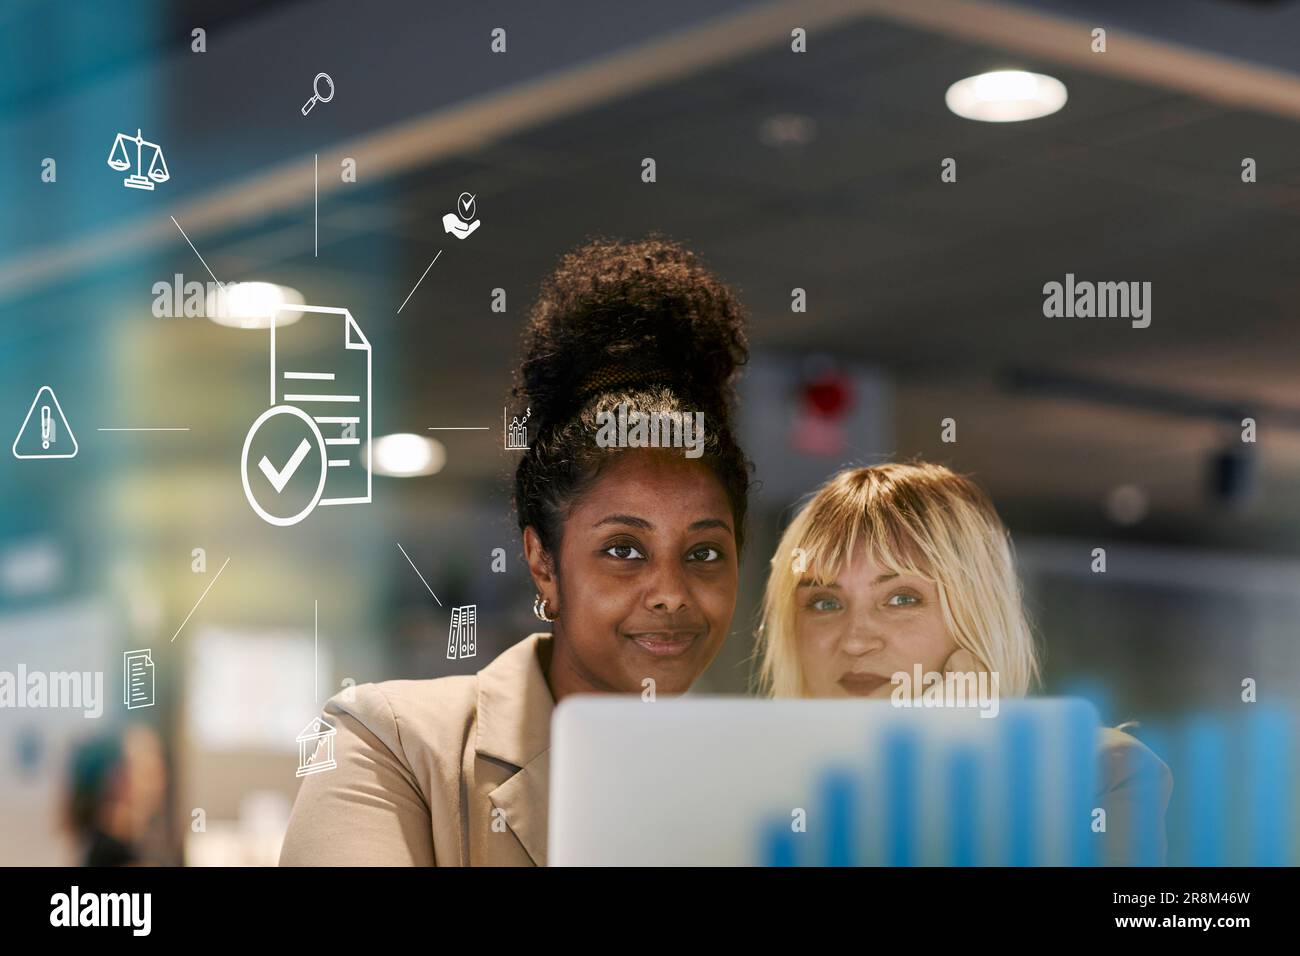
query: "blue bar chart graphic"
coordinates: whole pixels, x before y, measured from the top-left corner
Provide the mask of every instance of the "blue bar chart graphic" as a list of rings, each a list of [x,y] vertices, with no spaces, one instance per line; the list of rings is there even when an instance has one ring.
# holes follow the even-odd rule
[[[1084,700],[1068,699],[1052,710],[1006,702],[998,719],[974,722],[972,735],[935,734],[923,721],[898,719],[864,737],[859,765],[838,762],[823,767],[800,814],[774,809],[758,829],[754,863],[771,866],[899,866],[1294,865],[1300,857],[1296,844],[1296,717],[1283,709],[1251,704],[1239,714],[1198,715],[1169,726],[1153,725],[1133,732],[1145,746],[1128,748],[1135,759],[1108,773],[1100,752],[1100,732],[1095,709]],[[1164,783],[1161,763],[1169,767],[1173,797]]]

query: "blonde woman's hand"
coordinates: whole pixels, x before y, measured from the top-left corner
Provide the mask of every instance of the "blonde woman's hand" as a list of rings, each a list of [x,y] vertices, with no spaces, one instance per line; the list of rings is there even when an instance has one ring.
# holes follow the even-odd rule
[[[976,658],[974,654],[958,647],[946,660],[944,666],[944,672],[971,676],[962,680],[968,702],[972,705],[977,704],[985,712],[980,716],[996,716],[998,709],[999,690],[998,685],[998,675],[990,670]],[[977,696],[973,702],[968,698],[972,692]]]
[[[985,670],[972,653],[962,648],[957,648],[946,660],[943,667],[945,673],[978,673]]]

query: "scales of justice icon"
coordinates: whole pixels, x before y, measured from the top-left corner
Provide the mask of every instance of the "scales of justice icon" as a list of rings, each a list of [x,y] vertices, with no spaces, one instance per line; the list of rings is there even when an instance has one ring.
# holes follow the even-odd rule
[[[165,183],[170,177],[161,148],[158,144],[143,140],[142,131],[138,129],[135,138],[123,133],[118,133],[107,163],[113,170],[124,171],[131,167],[127,144],[132,143],[136,144],[135,172],[123,180],[124,185],[131,188],[154,190],[154,182]],[[144,156],[147,150],[151,150],[152,154],[146,174],[144,168]]]

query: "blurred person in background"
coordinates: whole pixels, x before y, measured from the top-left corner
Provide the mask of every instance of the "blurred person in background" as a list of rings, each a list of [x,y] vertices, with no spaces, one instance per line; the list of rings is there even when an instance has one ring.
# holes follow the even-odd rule
[[[336,769],[304,777],[281,853],[281,865],[546,865],[551,711],[567,695],[579,693],[643,694],[649,679],[660,694],[685,692],[713,660],[727,636],[735,608],[750,468],[732,432],[733,379],[747,355],[741,310],[732,292],[680,245],[653,238],[633,243],[597,240],[567,255],[544,284],[527,326],[515,400],[528,406],[539,429],[515,470],[514,499],[524,552],[535,587],[534,614],[552,626],[510,647],[476,675],[365,684],[326,702],[324,718],[336,728]],[[629,414],[704,415],[706,426],[697,457],[677,447],[610,446],[599,439],[599,416],[625,407]]]
[[[773,697],[890,699],[896,690],[892,675],[922,673],[997,674],[994,694],[1024,697],[1039,676],[1038,654],[1024,609],[1008,531],[985,493],[973,482],[940,465],[917,462],[845,469],[830,478],[802,507],[784,533],[771,562],[758,637],[760,694]],[[1156,850],[1160,863],[1165,859],[1164,817],[1173,784],[1168,767],[1140,741],[1118,729],[1102,727],[1099,742],[1101,791],[1097,797],[1108,821],[1100,861],[1110,865],[1130,862],[1137,825],[1157,825]]]
[[[134,723],[121,732],[94,738],[73,748],[66,814],[83,867],[120,866],[167,863],[158,849],[158,830],[167,787],[167,774],[161,741],[152,727]]]

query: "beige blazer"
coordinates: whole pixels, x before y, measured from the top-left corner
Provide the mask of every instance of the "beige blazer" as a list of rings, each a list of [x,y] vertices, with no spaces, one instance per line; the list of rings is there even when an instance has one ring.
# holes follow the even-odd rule
[[[304,776],[294,807],[280,857],[280,865],[466,865],[479,866],[546,865],[550,722],[554,704],[537,652],[549,634],[535,633],[502,653],[476,675],[364,684],[334,696],[324,705],[324,717],[335,729],[335,769]]]
[[[304,776],[281,852],[280,865],[472,865],[477,866],[546,865],[547,852],[550,722],[554,706],[538,652],[551,635],[538,632],[506,650],[476,675],[365,684],[332,697],[324,707],[324,717],[335,729],[335,769]],[[1154,786],[1159,808],[1158,855],[1165,861],[1164,815],[1172,784],[1168,768],[1142,743],[1118,730],[1103,727],[1099,743],[1101,788],[1097,805],[1107,809],[1099,862],[1107,866],[1130,862],[1130,836],[1140,821],[1135,797],[1138,785]]]

